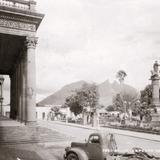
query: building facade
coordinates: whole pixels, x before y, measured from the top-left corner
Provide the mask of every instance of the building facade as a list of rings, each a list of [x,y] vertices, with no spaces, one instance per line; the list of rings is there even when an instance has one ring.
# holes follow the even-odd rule
[[[34,124],[36,121],[36,98],[35,100],[36,92],[36,86],[35,73],[36,75],[35,66],[35,52],[37,41],[36,32],[44,16],[44,15],[36,12],[36,2],[33,0],[0,0],[0,74],[6,75],[10,76],[11,85],[10,92],[10,103],[11,107],[10,114],[10,118],[18,120],[27,124]]]

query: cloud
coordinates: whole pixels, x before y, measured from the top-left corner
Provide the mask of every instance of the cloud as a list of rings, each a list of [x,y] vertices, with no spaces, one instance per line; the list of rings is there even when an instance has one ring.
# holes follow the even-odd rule
[[[114,80],[116,72],[121,69],[125,70],[127,74],[126,82],[135,87],[141,89],[148,83],[149,83],[150,71],[155,60],[159,60],[160,40],[160,23],[159,19],[160,13],[159,9],[160,5],[160,0],[151,1],[153,0],[72,0],[37,0],[38,6],[38,11],[45,13],[45,17],[40,26],[37,35],[39,38],[39,43],[36,51],[37,81],[38,94],[42,97],[61,88],[65,84],[80,80],[94,81],[99,83],[107,79]]]
[[[158,58],[160,46],[159,42],[160,22],[157,20],[160,14],[159,9],[160,4],[158,0],[154,3],[150,0],[130,0],[132,1],[124,0],[118,0],[114,1],[108,0],[85,0],[87,1],[74,0],[64,1],[66,0],[40,1],[41,9],[47,14],[44,21],[40,28],[39,34],[40,38],[40,43],[37,51],[39,56],[37,56],[38,66],[38,76],[39,84],[38,86],[55,89],[69,82],[82,79],[100,82],[108,78],[115,79],[115,74],[117,70],[122,69],[126,70],[128,73],[127,82],[139,88],[143,88],[148,81],[153,61]]]

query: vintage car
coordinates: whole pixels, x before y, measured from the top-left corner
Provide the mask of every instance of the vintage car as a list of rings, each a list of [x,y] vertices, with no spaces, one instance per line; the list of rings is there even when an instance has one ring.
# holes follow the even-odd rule
[[[87,141],[85,143],[73,142],[72,142],[70,147],[65,148],[65,152],[64,159],[67,160],[151,160],[149,159],[156,160],[156,159],[160,160],[160,158],[148,155],[146,152],[142,151],[142,149],[138,148],[133,148],[133,152],[128,153],[123,153],[119,151],[118,152],[117,146],[114,135],[112,134],[106,134],[96,133],[92,133],[89,137]]]

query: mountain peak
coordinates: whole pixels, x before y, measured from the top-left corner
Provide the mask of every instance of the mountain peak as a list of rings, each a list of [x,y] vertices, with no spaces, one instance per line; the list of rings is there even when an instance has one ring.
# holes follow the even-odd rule
[[[102,86],[102,84],[106,85],[110,85],[110,82],[108,78],[107,80],[101,83]]]
[[[80,87],[88,82],[85,82],[87,81],[81,80],[79,81],[78,81],[68,84],[61,88],[63,89],[72,87],[73,89],[75,87],[76,88]]]
[[[56,92],[38,103],[38,105],[60,105],[64,104],[66,98],[74,93],[75,91],[76,90],[80,88],[85,84],[87,83],[87,82],[83,80],[79,80],[81,81],[74,82],[66,85]],[[112,104],[112,100],[115,95],[120,92],[121,88],[120,84],[116,81],[115,81],[112,83],[109,82],[109,80],[107,80],[102,83],[98,85],[98,89],[100,97],[99,99],[99,103],[102,105],[107,106],[111,104]],[[136,89],[135,89],[129,85],[123,84],[123,88],[126,93],[128,93],[133,92],[134,94],[137,93]]]
[[[75,92],[75,90],[80,88],[85,84],[88,82],[81,80],[80,81],[74,82],[66,85],[59,90],[53,94],[49,96],[43,100],[38,103],[38,105],[62,105],[64,103],[66,98],[71,95]]]

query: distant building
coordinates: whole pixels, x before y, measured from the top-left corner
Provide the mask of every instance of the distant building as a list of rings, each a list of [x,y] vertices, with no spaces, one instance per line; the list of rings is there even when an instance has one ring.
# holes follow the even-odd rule
[[[36,118],[39,119],[43,120],[47,120],[47,117],[49,113],[51,110],[52,106],[36,106]]]
[[[72,116],[71,112],[70,112],[69,108],[61,108],[61,105],[46,105],[44,106],[36,106],[36,116],[37,120],[47,120],[47,117],[49,113],[53,107],[57,107],[60,108],[60,112],[65,116],[68,117]],[[10,104],[6,105],[3,105],[3,115],[9,118],[10,116]]]

